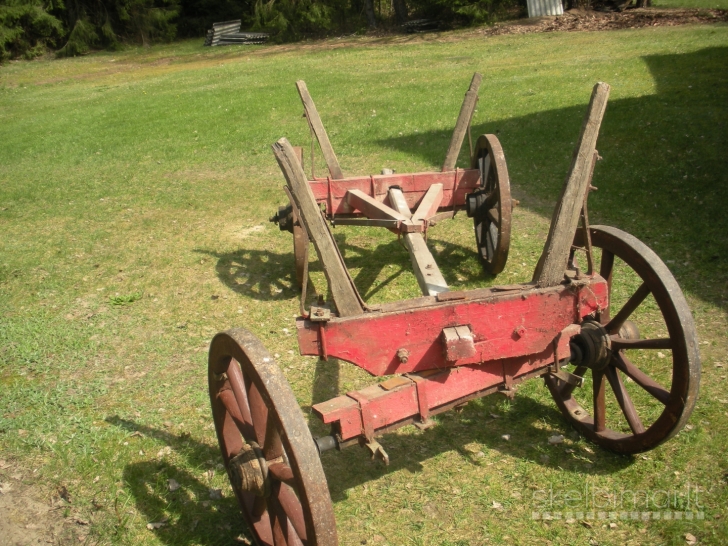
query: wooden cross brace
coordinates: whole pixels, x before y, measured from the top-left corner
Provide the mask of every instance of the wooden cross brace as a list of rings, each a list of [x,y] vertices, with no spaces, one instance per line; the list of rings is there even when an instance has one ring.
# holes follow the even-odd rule
[[[414,272],[423,295],[433,296],[449,290],[447,284],[426,244],[422,233],[426,231],[430,219],[435,216],[443,197],[443,184],[432,184],[428,190],[413,214],[410,210],[402,191],[396,187],[390,187],[388,194],[389,200],[394,208],[390,207],[359,190],[349,190],[346,195],[347,203],[367,216],[372,219],[387,221],[391,224],[384,226],[402,235],[412,261]]]

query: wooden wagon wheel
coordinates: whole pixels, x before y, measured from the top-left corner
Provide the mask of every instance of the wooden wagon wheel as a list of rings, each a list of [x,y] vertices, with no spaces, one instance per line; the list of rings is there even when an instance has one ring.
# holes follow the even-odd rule
[[[505,267],[509,251],[510,239],[512,204],[509,180],[505,159],[501,145],[495,135],[481,135],[477,141],[470,167],[480,169],[481,188],[468,196],[466,204],[468,216],[473,218],[477,249],[481,264],[486,272],[497,276]]]
[[[209,389],[215,426],[219,443],[231,483],[246,521],[258,544],[268,546],[314,545],[331,546],[338,544],[332,504],[317,449],[294,395],[280,369],[259,340],[246,330],[234,329],[216,335],[211,344],[209,355]]]
[[[574,427],[591,440],[607,449],[622,453],[639,453],[653,448],[677,434],[688,420],[697,399],[700,375],[700,364],[696,333],[692,316],[682,292],[669,270],[654,252],[634,237],[613,227],[592,226],[590,230],[593,247],[602,249],[600,275],[608,281],[612,309],[618,311],[611,317],[608,309],[582,325],[583,333],[574,339],[580,352],[596,353],[596,362],[577,365],[572,373],[583,377],[591,370],[591,388],[576,389],[551,376],[547,376],[546,382],[558,406]],[[581,231],[574,243],[584,246]],[[599,347],[600,336],[606,342]],[[648,339],[640,339],[647,333]],[[606,395],[610,389],[613,396]]]

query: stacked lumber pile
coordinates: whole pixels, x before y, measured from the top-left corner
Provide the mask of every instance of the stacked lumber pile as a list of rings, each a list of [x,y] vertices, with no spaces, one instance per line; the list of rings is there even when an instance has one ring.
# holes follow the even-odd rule
[[[439,22],[434,20],[424,19],[414,19],[416,20],[411,20],[401,25],[404,31],[408,33],[420,33],[439,30]]]
[[[207,31],[204,46],[217,46],[239,44],[247,45],[254,44],[260,44],[266,42],[268,38],[268,34],[262,33],[240,32],[241,20],[235,20],[231,21],[213,23],[213,28]]]

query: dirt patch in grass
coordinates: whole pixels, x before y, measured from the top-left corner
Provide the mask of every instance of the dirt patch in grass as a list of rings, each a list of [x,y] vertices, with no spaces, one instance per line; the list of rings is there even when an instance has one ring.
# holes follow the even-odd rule
[[[524,34],[538,32],[573,31],[593,31],[629,29],[658,26],[673,26],[691,24],[722,22],[728,21],[728,11],[717,9],[651,9],[636,9],[620,12],[601,12],[576,9],[570,10],[561,16],[552,16],[523,19],[495,25],[485,29],[484,35]]]
[[[37,487],[31,488],[24,484],[23,470],[0,460],[0,538],[1,543],[14,546],[18,545],[51,543],[55,544],[85,540],[88,530],[88,522],[79,518],[65,518],[66,511],[60,503],[65,502],[57,498],[50,501],[39,498]],[[74,529],[77,525],[81,531]]]

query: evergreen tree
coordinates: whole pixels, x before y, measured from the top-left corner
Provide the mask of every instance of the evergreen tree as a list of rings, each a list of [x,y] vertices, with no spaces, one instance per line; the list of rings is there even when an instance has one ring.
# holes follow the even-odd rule
[[[41,0],[0,0],[0,62],[13,58],[23,57],[28,59],[38,56],[45,52],[47,48],[55,46],[65,33],[61,21],[47,11],[56,7],[50,2],[46,3]]]

